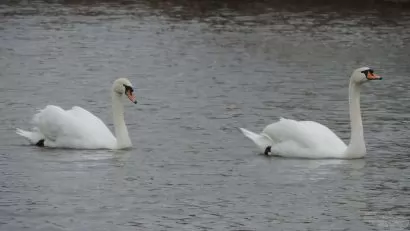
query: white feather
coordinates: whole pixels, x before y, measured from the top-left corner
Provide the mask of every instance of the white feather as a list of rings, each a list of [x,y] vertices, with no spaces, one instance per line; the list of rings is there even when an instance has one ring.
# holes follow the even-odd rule
[[[274,143],[271,138],[270,138],[265,134],[257,134],[248,130],[243,128],[239,128],[242,133],[256,144],[259,149],[261,153],[265,153],[264,152],[267,146],[272,146]]]
[[[127,148],[132,146],[124,120],[123,113],[123,106],[121,102],[122,93],[125,89],[124,84],[131,86],[131,83],[126,78],[120,78],[113,83],[113,105],[114,125],[116,129],[117,139],[111,132],[103,122],[96,116],[81,107],[75,106],[69,110],[65,110],[58,106],[48,105],[33,116],[32,122],[34,126],[33,131],[27,131],[20,129],[15,130],[17,134],[27,139],[32,144],[36,144],[43,139],[45,147],[88,149],[112,149]]]
[[[286,157],[309,158],[340,158],[344,159],[359,158],[363,157],[366,153],[366,149],[363,134],[363,129],[360,108],[360,85],[369,80],[381,79],[378,75],[373,75],[373,71],[367,67],[363,67],[355,70],[350,78],[349,91],[350,116],[351,122],[351,138],[348,146],[333,132],[325,126],[319,123],[311,121],[299,121],[281,118],[278,122],[268,125],[259,135],[245,129],[241,129],[242,133],[254,142],[260,151],[263,152],[270,145],[271,154]]]

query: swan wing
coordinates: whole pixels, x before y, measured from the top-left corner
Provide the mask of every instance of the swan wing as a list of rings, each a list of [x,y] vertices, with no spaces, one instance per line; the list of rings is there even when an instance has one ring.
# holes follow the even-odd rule
[[[33,117],[33,122],[35,126],[45,137],[45,146],[73,148],[85,148],[89,149],[104,148],[112,148],[116,141],[114,136],[100,119],[81,107],[74,107],[71,109],[66,111],[60,107],[52,105],[49,105]]]
[[[35,129],[42,133],[45,139],[52,141],[56,141],[59,135],[66,125],[66,115],[64,110],[60,107],[52,105],[48,105],[43,109],[33,116],[33,122]]]
[[[93,132],[93,134],[105,134],[110,135],[115,139],[111,132],[101,119],[96,116],[90,112],[81,107],[77,106],[74,106],[71,110],[67,110],[67,113],[72,116],[72,117],[82,121],[82,123],[86,123],[89,129],[90,127]]]
[[[325,126],[319,123],[312,121],[299,121],[281,118],[278,122],[268,125],[263,131],[263,133],[269,136],[275,143],[271,148],[277,153],[272,152],[277,155],[286,156],[311,158],[338,157],[345,151],[346,147],[345,143],[333,132]]]

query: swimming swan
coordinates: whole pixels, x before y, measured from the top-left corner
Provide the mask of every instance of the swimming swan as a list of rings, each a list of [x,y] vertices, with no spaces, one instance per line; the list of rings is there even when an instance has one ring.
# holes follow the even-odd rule
[[[240,128],[243,134],[255,143],[262,153],[266,155],[275,155],[285,157],[308,158],[334,158],[347,159],[362,158],[366,153],[366,149],[364,140],[360,104],[360,89],[362,84],[371,80],[381,80],[382,78],[375,74],[373,70],[367,67],[364,67],[354,70],[350,78],[349,91],[349,101],[350,111],[351,131],[350,142],[348,146],[334,133],[327,127],[319,123],[312,121],[299,121],[281,118],[278,122],[269,125],[259,134],[254,133],[243,128]]]
[[[24,137],[32,144],[39,146],[43,146],[55,148],[97,149],[120,149],[133,147],[132,145],[124,119],[124,107],[122,101],[123,96],[126,95],[133,103],[137,103],[132,85],[128,79],[124,78],[120,78],[114,81],[112,88],[112,105],[113,119],[116,138],[101,120],[90,112],[80,107],[76,106],[69,110],[64,110],[59,106],[49,105],[33,116],[33,121],[34,127],[32,131],[27,131],[17,128],[16,133]]]

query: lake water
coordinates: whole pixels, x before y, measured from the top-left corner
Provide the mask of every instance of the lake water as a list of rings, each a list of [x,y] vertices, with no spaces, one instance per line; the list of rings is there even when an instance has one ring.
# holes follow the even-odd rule
[[[258,1],[254,4],[231,2],[215,4],[171,0],[167,1],[131,1],[118,4],[114,2],[57,4],[31,3],[0,6],[0,231],[117,230],[407,230],[410,226],[410,157],[409,153],[410,83],[410,12],[390,5],[374,7],[272,5]],[[236,128],[244,127],[257,132],[281,117],[322,122],[347,142],[349,138],[347,83],[352,70],[362,66],[370,66],[385,79],[367,84],[362,91],[362,108],[368,155],[360,160],[310,160],[269,158],[259,155],[252,142],[243,136]],[[56,150],[33,147],[14,133],[16,127],[29,129],[32,114],[50,103],[68,109],[75,105],[83,107],[100,117],[112,129],[110,89],[113,80],[124,75],[134,83],[139,104],[126,104],[126,120],[134,149],[121,151],[95,150]]]

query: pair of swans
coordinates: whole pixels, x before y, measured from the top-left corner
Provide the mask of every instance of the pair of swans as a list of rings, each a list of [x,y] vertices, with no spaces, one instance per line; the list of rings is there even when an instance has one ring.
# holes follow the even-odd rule
[[[266,127],[261,134],[257,134],[240,127],[244,135],[253,141],[262,153],[287,157],[320,158],[337,158],[346,159],[363,157],[366,153],[360,107],[360,89],[362,84],[370,80],[378,80],[382,78],[374,74],[372,69],[365,67],[355,69],[350,79],[349,94],[351,129],[350,145],[346,146],[342,140],[324,125],[311,121],[298,121],[287,119],[283,119]],[[103,122],[97,117],[85,109],[76,106],[69,110],[64,110],[57,106],[49,105],[38,113],[34,115],[33,120],[34,127],[32,131],[17,129],[17,134],[23,136],[33,145],[60,148],[101,149],[122,149],[132,147],[124,119],[124,107],[121,99],[126,95],[133,103],[137,104],[131,82],[125,78],[121,78],[114,81],[112,89],[112,107],[115,132],[115,137]]]

